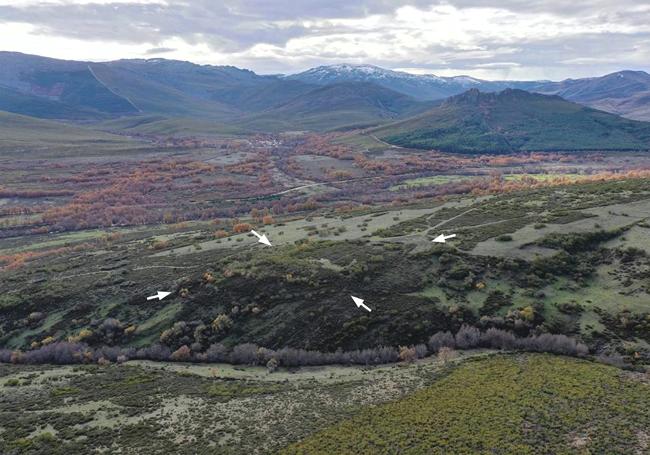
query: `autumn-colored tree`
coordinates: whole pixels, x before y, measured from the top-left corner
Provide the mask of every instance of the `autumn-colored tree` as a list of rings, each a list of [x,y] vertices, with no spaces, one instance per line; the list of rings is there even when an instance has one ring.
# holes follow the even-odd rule
[[[214,237],[220,239],[220,238],[224,238],[228,236],[228,232],[222,229],[223,230],[218,230],[213,233]]]
[[[417,357],[417,353],[415,347],[400,346],[399,349],[399,357],[400,361],[401,361],[409,363],[413,362]]]
[[[247,223],[238,223],[233,226],[233,231],[236,233],[241,233],[250,231],[253,227],[249,224]]]
[[[233,322],[230,317],[225,314],[220,314],[212,321],[212,327],[214,331],[217,335],[222,335],[226,333],[232,326]]]
[[[186,345],[182,345],[180,348],[173,352],[170,356],[170,360],[183,362],[184,361],[189,361],[191,358],[191,352],[190,348]]]

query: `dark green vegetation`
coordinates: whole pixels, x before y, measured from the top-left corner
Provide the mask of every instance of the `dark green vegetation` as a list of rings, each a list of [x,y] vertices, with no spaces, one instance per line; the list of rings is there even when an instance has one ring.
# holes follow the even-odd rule
[[[647,150],[650,146],[650,125],[625,119],[563,100],[559,97],[533,94],[520,90],[507,89],[499,93],[483,93],[473,89],[463,94],[452,97],[440,106],[418,116],[373,130],[373,134],[392,144],[405,147],[421,148],[463,153],[508,153],[517,151],[632,150]]]
[[[445,453],[493,453],[516,454],[551,453],[645,453],[648,448],[650,421],[650,387],[633,376],[624,374],[615,368],[562,358],[539,355],[535,356],[502,357],[465,363],[432,385],[402,400],[363,411],[358,416],[322,431],[283,451],[292,454],[337,454],[405,453],[422,454]]]

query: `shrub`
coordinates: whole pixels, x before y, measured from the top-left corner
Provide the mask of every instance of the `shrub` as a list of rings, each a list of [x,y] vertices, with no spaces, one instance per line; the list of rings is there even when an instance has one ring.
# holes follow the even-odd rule
[[[494,328],[489,328],[486,332],[481,335],[481,344],[487,347],[498,349],[505,349],[507,350],[516,348],[516,337],[510,332]]]
[[[190,349],[187,345],[183,345],[178,349],[171,354],[170,356],[170,360],[174,361],[183,362],[189,361],[191,358],[191,351]]]
[[[414,361],[417,357],[417,353],[415,347],[400,346],[399,349],[399,357],[400,361],[409,363]]]
[[[19,385],[20,383],[20,381],[19,380],[15,378],[11,378],[6,381],[4,385],[7,387],[15,387]]]
[[[449,331],[444,332],[438,332],[431,336],[428,342],[428,347],[432,353],[436,353],[443,347],[454,348],[456,345],[454,337]]]
[[[453,349],[449,347],[444,346],[439,349],[437,356],[437,359],[442,362],[441,363],[445,364],[450,361],[458,357],[458,352]]]
[[[461,349],[468,349],[473,348],[478,346],[480,342],[481,336],[480,330],[478,328],[464,324],[457,333],[455,337],[456,346]]]
[[[419,344],[414,347],[416,354],[416,358],[420,359],[426,357],[429,353],[426,345],[424,344]]]
[[[257,345],[250,343],[244,343],[234,347],[230,357],[232,363],[237,364],[256,365],[258,360],[257,353],[258,349]]]
[[[27,319],[29,323],[36,323],[42,321],[45,317],[44,313],[40,312],[33,312],[29,314]]]
[[[234,225],[233,226],[233,232],[237,233],[241,233],[248,232],[252,229],[251,225],[247,223],[239,223]]]
[[[216,335],[222,335],[228,332],[228,330],[232,327],[233,323],[232,319],[227,315],[222,313],[215,318],[212,323],[212,328]]]
[[[275,358],[271,358],[266,364],[267,370],[269,373],[273,373],[278,368],[279,364],[279,363]]]

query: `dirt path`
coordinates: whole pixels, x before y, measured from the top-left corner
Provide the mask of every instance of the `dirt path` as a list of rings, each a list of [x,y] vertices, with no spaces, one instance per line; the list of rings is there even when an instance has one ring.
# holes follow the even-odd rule
[[[152,265],[154,266],[149,266],[137,267],[132,270],[136,270],[135,271],[151,269],[161,268],[172,269],[194,269],[200,267],[199,265],[193,266],[179,266],[157,265]]]
[[[463,216],[472,211],[476,209],[477,208],[471,208],[466,211],[460,214],[446,220],[444,220],[428,229],[426,232],[428,232],[433,229],[435,229],[447,223]],[[427,221],[431,219],[433,215],[433,214],[427,218]]]

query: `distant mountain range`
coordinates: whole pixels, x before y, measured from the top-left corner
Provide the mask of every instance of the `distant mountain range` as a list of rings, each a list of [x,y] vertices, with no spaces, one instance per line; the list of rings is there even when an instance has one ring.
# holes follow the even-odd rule
[[[602,112],[608,112],[638,120],[650,120],[650,75],[641,71],[623,71],[600,77],[560,81],[487,81],[465,76],[449,77],[410,74],[369,65],[341,65],[323,66],[293,75],[259,75],[251,71],[230,66],[197,65],[189,62],[160,59],[115,61],[99,63],[61,60],[9,52],[0,52],[0,110],[38,118],[90,123],[104,130],[172,135],[302,130],[323,131],[341,129],[377,128],[376,135],[390,142],[411,147],[436,148],[466,152],[567,149],[639,149],[648,147],[645,125]]]
[[[420,115],[373,129],[368,133],[388,143],[410,148],[434,149],[443,151],[463,153],[501,153],[524,151],[638,150],[648,150],[650,146],[650,123],[631,120],[570,102],[556,95],[544,95],[516,89],[507,89],[497,93],[483,93],[474,88],[462,94],[451,97],[442,104]]]
[[[384,69],[375,66],[346,64],[317,67],[298,74],[265,76],[230,66],[197,65],[189,62],[161,59],[127,60],[99,63],[60,60],[9,52],[0,52],[0,110],[45,118],[83,120],[107,119],[127,115],[148,114],[228,120],[279,108],[286,103],[301,104],[300,96],[318,97],[318,93],[310,94],[324,86],[345,83],[359,83],[374,84],[419,101],[441,100],[474,88],[486,93],[514,88],[546,94],[557,94],[569,100],[638,120],[650,120],[650,75],[640,71],[623,71],[601,77],[565,80],[560,82],[538,81],[487,81],[466,76],[440,77],[433,75],[418,75]]]
[[[568,100],[633,119],[650,121],[650,75],[642,71],[622,71],[599,77],[576,79],[568,79],[560,82],[542,81],[487,81],[466,76],[440,77],[433,75],[419,75],[383,69],[372,65],[343,65],[322,66],[294,75],[286,76],[287,79],[322,85],[342,82],[355,81],[371,82],[411,96],[417,99],[428,100],[440,99],[459,94],[474,87],[482,92],[496,92],[509,88],[513,88],[546,94],[556,94]]]
[[[441,77],[433,75],[419,75],[403,72],[384,69],[373,65],[363,65],[341,64],[340,65],[322,66],[293,75],[285,76],[287,80],[295,80],[311,84],[322,85],[352,81],[374,83],[383,87],[423,100],[437,100],[461,93],[471,88],[476,88],[482,91],[497,91],[515,87],[525,89],[532,88],[540,82],[488,81],[478,79],[467,76]]]
[[[650,121],[650,75],[642,71],[621,71],[600,77],[577,79],[569,79],[559,82],[548,82],[535,87],[533,91],[548,94],[556,94],[566,99],[629,118],[639,120]]]

